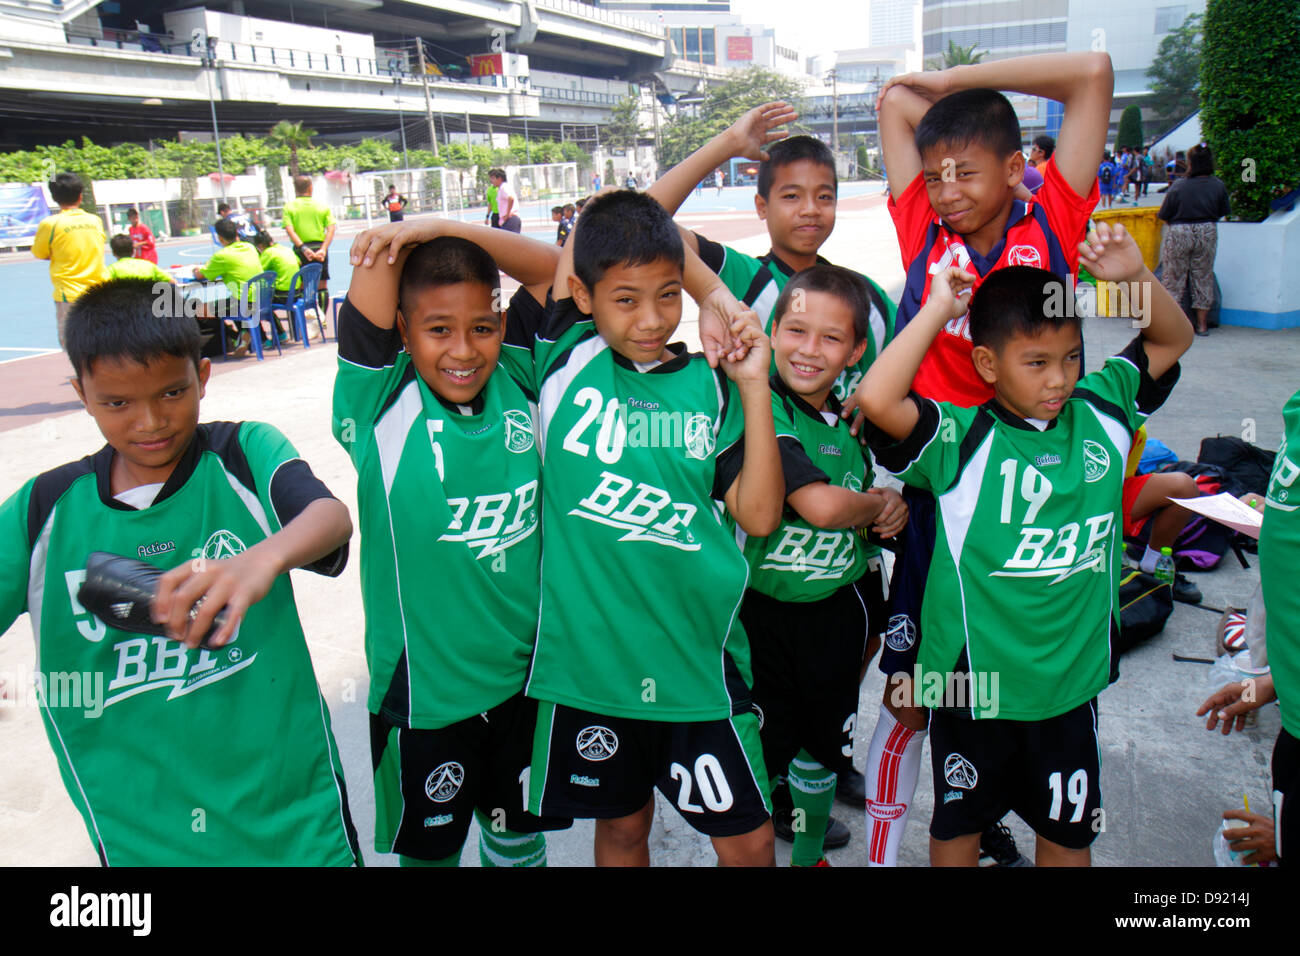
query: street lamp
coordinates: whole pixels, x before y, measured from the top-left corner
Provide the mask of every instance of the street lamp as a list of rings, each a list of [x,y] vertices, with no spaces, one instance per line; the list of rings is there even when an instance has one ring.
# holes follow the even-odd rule
[[[226,202],[225,178],[215,103],[214,87],[216,82],[216,76],[215,45],[212,40],[200,31],[195,31],[194,38],[195,42],[201,41],[203,45],[203,57],[204,67],[211,71],[208,78],[208,90],[213,131],[222,201]]]

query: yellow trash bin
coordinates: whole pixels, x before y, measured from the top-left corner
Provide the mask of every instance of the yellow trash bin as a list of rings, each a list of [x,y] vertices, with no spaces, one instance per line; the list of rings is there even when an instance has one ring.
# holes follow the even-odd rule
[[[1111,209],[1094,211],[1092,218],[1095,222],[1106,222],[1110,224],[1121,224],[1134,239],[1142,253],[1144,264],[1154,272],[1158,264],[1163,223],[1158,217],[1159,205],[1127,209]],[[1102,316],[1111,316],[1115,314],[1104,283],[1097,283],[1097,315]]]

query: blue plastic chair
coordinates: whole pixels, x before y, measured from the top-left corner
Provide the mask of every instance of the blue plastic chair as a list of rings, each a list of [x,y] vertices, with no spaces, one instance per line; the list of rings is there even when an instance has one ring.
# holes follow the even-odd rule
[[[309,338],[307,334],[305,314],[308,308],[314,310],[324,343],[326,337],[317,297],[319,282],[323,264],[317,261],[304,266],[292,277],[287,297],[288,304],[287,308],[291,316],[295,337],[301,338],[304,348],[310,348]]]
[[[250,279],[245,288],[245,300],[249,317],[244,323],[250,330],[255,352],[259,361],[263,360],[262,337],[262,324],[269,323],[269,339],[276,346],[278,354],[282,354],[278,327],[274,313],[274,286],[277,275],[272,271],[266,271]]]

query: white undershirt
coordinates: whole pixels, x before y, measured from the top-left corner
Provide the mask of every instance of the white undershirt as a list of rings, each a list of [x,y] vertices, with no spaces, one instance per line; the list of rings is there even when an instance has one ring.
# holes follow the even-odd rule
[[[151,506],[164,486],[163,482],[138,486],[124,491],[114,496],[115,499],[139,510],[144,510]]]
[[[1035,419],[1031,418],[1027,418],[1023,420],[1032,426],[1036,429],[1041,432],[1046,430],[1050,424],[1050,422],[1046,420]]]

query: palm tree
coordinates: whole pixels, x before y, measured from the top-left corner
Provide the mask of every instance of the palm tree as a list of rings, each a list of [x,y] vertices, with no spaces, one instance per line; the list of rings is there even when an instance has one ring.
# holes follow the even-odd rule
[[[969,47],[961,47],[956,45],[954,41],[949,40],[947,48],[941,59],[932,59],[926,62],[926,68],[938,70],[950,68],[959,65],[972,65],[980,62],[987,51],[976,53],[974,43]]]
[[[292,122],[283,119],[274,126],[267,136],[268,144],[277,149],[288,149],[290,176],[297,176],[299,172],[298,149],[311,147],[311,137],[316,135],[316,131],[303,128],[301,122]]]

